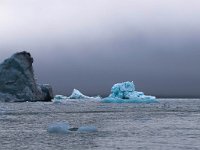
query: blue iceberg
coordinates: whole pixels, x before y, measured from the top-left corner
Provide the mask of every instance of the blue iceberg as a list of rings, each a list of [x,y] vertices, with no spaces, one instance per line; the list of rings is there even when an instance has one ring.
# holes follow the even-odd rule
[[[103,101],[100,102],[109,103],[152,103],[157,102],[156,97],[152,96],[145,96],[143,92],[139,92],[135,91],[135,86],[133,82],[125,82],[121,83],[118,83],[113,86],[111,90],[111,94],[107,97],[101,100]]]

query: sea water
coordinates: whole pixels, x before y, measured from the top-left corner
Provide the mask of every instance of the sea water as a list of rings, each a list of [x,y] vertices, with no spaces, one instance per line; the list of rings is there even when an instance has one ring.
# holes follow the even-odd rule
[[[141,104],[128,103],[122,104],[103,103],[92,101],[70,101],[63,104],[44,103],[40,102],[30,103],[0,103],[0,150],[34,150],[38,149],[47,150],[61,150],[65,149],[84,150],[88,149],[97,150],[115,150],[117,149],[128,150],[132,149],[147,150],[151,149],[156,150],[170,150],[184,150],[192,149],[196,150],[200,149],[200,99],[159,99],[159,103]],[[49,125],[58,122],[67,122],[73,128],[77,128],[87,126],[93,126],[98,132],[80,132],[76,131],[66,132],[66,134],[53,134],[48,132]]]

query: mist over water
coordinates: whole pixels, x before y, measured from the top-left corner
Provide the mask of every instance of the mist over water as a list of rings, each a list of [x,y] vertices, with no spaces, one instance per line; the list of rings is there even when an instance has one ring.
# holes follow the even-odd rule
[[[52,84],[56,94],[70,94],[75,87],[87,95],[106,95],[110,93],[111,86],[115,83],[125,81],[134,81],[138,91],[143,91],[147,94],[165,96],[179,96],[183,97],[188,96],[195,97],[200,95],[199,91],[200,87],[200,73],[199,69],[200,59],[200,46],[199,42],[200,34],[200,11],[198,7],[200,3],[197,1],[171,0],[164,2],[156,0],[129,1],[113,0],[108,1],[104,0],[68,1],[61,0],[57,1],[21,0],[17,2],[3,0],[0,3],[0,60],[2,61],[17,51],[30,51],[35,59],[34,66],[38,81],[42,83],[46,82]]]

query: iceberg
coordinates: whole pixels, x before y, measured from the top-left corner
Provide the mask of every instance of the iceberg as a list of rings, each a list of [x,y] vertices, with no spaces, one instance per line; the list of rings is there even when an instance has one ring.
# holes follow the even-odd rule
[[[111,94],[107,97],[101,100],[103,101],[100,102],[109,103],[148,103],[157,102],[156,97],[152,96],[145,96],[143,92],[139,92],[135,91],[135,86],[133,82],[132,82],[126,81],[128,82],[118,83],[114,85],[113,86],[111,90]]]
[[[79,91],[80,90],[74,89],[71,95],[70,97],[69,95],[69,99],[89,99],[93,97],[86,96]]]
[[[75,89],[74,89],[72,93],[69,97],[62,95],[56,95],[52,101],[57,104],[64,103],[70,100],[78,100],[76,99],[83,100],[89,100],[87,99],[94,100],[101,100],[102,98],[100,96],[92,97],[87,96],[81,93],[79,90]]]
[[[96,99],[97,100],[102,98],[100,96],[90,97],[83,94],[78,90],[76,89],[74,89],[71,95],[71,96],[68,97],[68,99]]]

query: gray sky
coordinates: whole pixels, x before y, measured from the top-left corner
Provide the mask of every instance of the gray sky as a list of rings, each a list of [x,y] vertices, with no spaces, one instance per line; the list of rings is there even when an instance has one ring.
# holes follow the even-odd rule
[[[125,81],[135,81],[137,91],[143,91],[147,94],[156,95],[172,96],[176,95],[181,96],[200,96],[200,28],[200,0],[168,0],[164,1],[158,0],[41,0],[0,0],[0,62],[17,51],[21,51],[26,50],[31,52],[35,60],[34,64],[35,72],[40,83],[50,83],[54,88],[55,94],[70,94],[74,88],[80,89],[84,93],[88,95],[106,95],[110,93],[111,86],[115,83]]]

